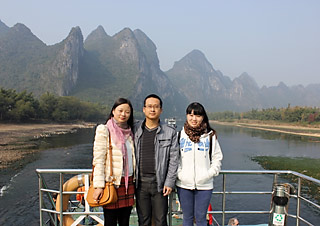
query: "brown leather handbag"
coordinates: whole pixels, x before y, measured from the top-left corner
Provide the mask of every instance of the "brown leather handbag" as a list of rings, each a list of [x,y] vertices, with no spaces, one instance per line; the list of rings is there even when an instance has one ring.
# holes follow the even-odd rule
[[[112,157],[112,149],[110,133],[109,134],[109,144],[110,168],[110,177],[113,178],[111,182],[105,182],[105,186],[101,199],[98,201],[94,200],[93,198],[93,194],[95,189],[93,186],[93,173],[92,171],[92,176],[90,182],[91,185],[90,186],[88,191],[86,200],[91,207],[103,206],[108,204],[115,203],[117,200],[117,192],[115,187],[114,184],[115,179],[111,176],[113,176]],[[93,166],[93,170],[94,172],[94,168]]]

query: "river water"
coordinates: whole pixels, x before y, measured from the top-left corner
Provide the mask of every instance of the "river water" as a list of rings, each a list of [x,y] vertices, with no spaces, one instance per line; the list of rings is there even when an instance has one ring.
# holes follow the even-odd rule
[[[92,154],[92,146],[94,135],[94,129],[83,129],[75,133],[44,138],[39,141],[39,148],[42,149],[34,161],[26,165],[23,169],[16,171],[1,171],[0,180],[0,225],[39,225],[38,177],[35,172],[36,169],[51,169],[78,168],[87,169],[91,168]],[[228,126],[224,126],[217,125],[214,127],[218,133],[218,138],[224,154],[222,169],[243,170],[261,170],[262,168],[259,164],[251,160],[252,156],[266,155],[271,156],[299,157],[320,158],[320,144],[319,140],[296,136]],[[268,176],[227,176],[227,189],[240,191],[251,190],[271,191],[272,177]],[[243,195],[235,197],[231,195],[227,197],[227,210],[269,210],[271,197],[268,195],[254,198]],[[227,218],[235,216],[239,218],[241,224],[260,224],[268,222],[268,216],[235,214],[229,214]],[[320,219],[320,213],[313,210],[304,204],[301,211],[302,216],[310,220],[316,226]],[[221,210],[221,195],[213,195],[211,202],[214,210]],[[215,190],[221,190],[222,184],[222,177],[220,176],[215,179]],[[45,178],[49,183],[58,181],[58,177],[53,175]],[[290,202],[289,211],[295,214],[295,202]],[[218,215],[214,217],[221,223],[221,216]],[[293,225],[295,221],[289,221],[289,225]]]

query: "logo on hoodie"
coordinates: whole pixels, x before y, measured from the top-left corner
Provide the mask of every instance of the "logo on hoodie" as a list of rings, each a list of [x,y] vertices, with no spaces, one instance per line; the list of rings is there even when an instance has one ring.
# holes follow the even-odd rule
[[[181,138],[180,141],[180,147],[181,151],[186,152],[188,152],[192,150],[193,146],[193,142],[184,138]],[[198,150],[201,151],[208,151],[209,147],[209,140],[207,139],[203,142],[201,142],[197,143],[198,147]]]

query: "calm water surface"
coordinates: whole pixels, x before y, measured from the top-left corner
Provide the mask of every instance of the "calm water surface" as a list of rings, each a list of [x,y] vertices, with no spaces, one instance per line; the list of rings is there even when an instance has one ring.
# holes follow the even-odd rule
[[[2,172],[0,179],[0,184],[2,191],[0,198],[0,225],[39,225],[38,180],[35,170],[38,168],[52,168],[56,169],[65,168],[81,168],[86,169],[91,168],[92,154],[92,145],[94,134],[94,129],[83,129],[76,133],[72,134],[63,135],[42,139],[39,144],[43,150],[35,161],[29,164],[20,171],[12,172]],[[218,125],[214,126],[218,133],[218,138],[224,154],[222,169],[262,170],[261,166],[255,162],[251,161],[251,157],[263,155],[274,156],[301,157],[320,158],[320,140],[314,140],[310,143],[308,138],[303,138],[299,136],[285,135],[277,133],[227,126]],[[227,190],[254,190],[271,191],[272,178],[268,176],[243,176],[239,177],[227,176]],[[229,196],[227,199],[227,210],[269,210],[271,197],[268,195],[261,197],[249,198],[245,194],[239,197]],[[241,215],[228,215],[227,218],[235,216],[239,218],[241,224],[259,224],[268,222],[268,216],[249,216]],[[303,206],[302,216],[307,218],[314,224],[320,220],[320,214],[312,210],[308,206]],[[214,210],[221,210],[221,196],[213,194],[212,203]],[[215,190],[221,190],[221,175],[215,179]],[[57,177],[52,176],[47,179],[49,183],[54,183],[58,180]],[[294,214],[295,203],[290,201],[290,210]],[[221,224],[221,217],[217,214],[216,218]]]
[[[21,171],[5,172],[0,177],[0,181],[2,185],[2,192],[0,198],[0,225],[16,226],[34,226],[39,225],[39,206],[38,183],[38,178],[35,169],[54,169],[77,168],[81,168],[86,169],[91,168],[92,154],[92,143],[94,135],[94,131],[91,129],[81,129],[77,133],[55,136],[48,138],[44,138],[39,141],[39,149],[46,149],[40,152],[37,160],[25,166]],[[59,180],[57,176],[50,175],[46,178],[46,182],[50,184],[56,184]],[[6,177],[6,181],[2,179]]]
[[[289,135],[266,131],[248,129],[239,127],[215,125],[214,127],[218,133],[218,137],[224,156],[222,169],[229,170],[264,170],[258,163],[251,160],[252,156],[270,156],[295,157],[320,158],[320,139],[312,139],[294,135]],[[233,176],[229,175],[227,178],[227,190],[246,191],[251,191],[255,189],[261,191],[268,191],[272,190],[272,176],[263,175],[261,176]],[[227,210],[270,210],[271,195],[266,195],[254,197],[244,195],[235,197],[231,195],[227,199]],[[227,219],[231,217],[237,217],[244,220],[239,223],[246,224],[259,224],[268,222],[268,216],[252,216],[248,217],[240,214],[227,215]],[[320,219],[320,213],[314,211],[304,204],[301,209],[301,216],[309,220],[316,226]],[[211,201],[216,210],[221,210],[221,196],[215,194]],[[216,190],[222,190],[222,177],[220,176],[215,180]],[[289,213],[295,214],[296,202],[293,200],[289,202]],[[287,225],[295,225],[295,221],[291,218]],[[216,219],[221,219],[218,215]],[[283,179],[282,182],[288,182]]]

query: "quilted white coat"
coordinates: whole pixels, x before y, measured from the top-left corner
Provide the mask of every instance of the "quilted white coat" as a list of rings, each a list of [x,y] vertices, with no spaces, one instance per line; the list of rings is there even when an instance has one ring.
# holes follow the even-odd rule
[[[93,150],[93,164],[94,168],[93,183],[94,188],[105,188],[105,181],[112,181],[112,178],[110,176],[110,169],[109,165],[110,161],[109,153],[106,157],[106,153],[109,148],[109,132],[106,125],[102,124],[97,126],[95,136]],[[117,147],[112,140],[111,136],[112,152],[113,176],[115,179],[115,185],[120,185],[123,169],[123,159],[122,150]],[[129,136],[127,141],[129,141],[131,146],[132,154],[132,158],[133,172],[135,169],[135,163],[134,144],[132,138]]]

